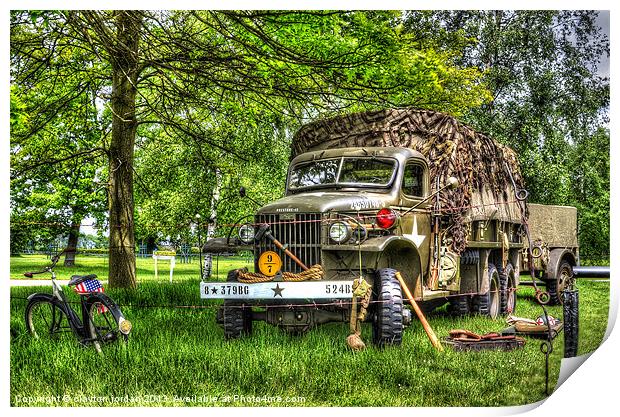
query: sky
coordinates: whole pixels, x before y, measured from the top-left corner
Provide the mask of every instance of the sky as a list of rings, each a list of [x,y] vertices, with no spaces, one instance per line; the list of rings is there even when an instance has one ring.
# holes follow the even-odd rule
[[[609,39],[610,35],[610,10],[600,10],[599,15],[596,21],[597,25],[601,27],[602,31]],[[609,77],[610,73],[610,60],[608,56],[602,56],[600,65],[598,71],[600,75],[605,77]]]

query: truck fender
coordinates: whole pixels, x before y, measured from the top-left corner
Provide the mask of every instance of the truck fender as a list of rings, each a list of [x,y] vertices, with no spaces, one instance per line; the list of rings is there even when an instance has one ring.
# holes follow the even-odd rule
[[[562,260],[565,259],[574,267],[576,264],[576,258],[574,254],[570,249],[563,248],[550,249],[549,260],[547,267],[545,271],[545,279],[555,279],[556,277],[558,268]]]
[[[392,268],[400,272],[408,288],[416,297],[421,295],[420,283],[423,278],[423,271],[420,253],[417,248],[410,240],[401,238],[397,236],[385,239],[385,244],[377,261],[376,269],[388,268]]]

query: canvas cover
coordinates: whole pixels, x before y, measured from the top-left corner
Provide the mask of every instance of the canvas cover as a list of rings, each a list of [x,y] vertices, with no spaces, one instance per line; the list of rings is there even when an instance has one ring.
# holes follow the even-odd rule
[[[443,113],[412,108],[399,108],[351,114],[316,121],[303,126],[292,139],[292,157],[310,151],[348,147],[359,147],[390,146],[411,148],[423,154],[429,161],[432,191],[443,185],[448,177],[453,176],[459,179],[460,186],[454,190],[446,190],[441,193],[441,209],[452,214],[455,225],[452,235],[456,242],[454,249],[460,252],[466,245],[464,223],[474,220],[493,219],[521,223],[521,211],[515,197],[515,190],[511,176],[518,189],[525,188],[514,150],[461,123],[454,117]]]
[[[573,248],[578,247],[577,228],[577,209],[573,207],[551,205],[529,204],[529,219],[528,219],[531,237],[535,240],[541,240],[548,244],[550,248],[565,247]]]

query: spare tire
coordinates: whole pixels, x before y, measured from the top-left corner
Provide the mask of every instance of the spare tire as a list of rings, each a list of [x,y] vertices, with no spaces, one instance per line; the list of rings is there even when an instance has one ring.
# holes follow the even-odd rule
[[[478,249],[469,249],[464,251],[461,255],[460,259],[460,263],[463,265],[477,265],[479,262],[480,257],[480,253]]]

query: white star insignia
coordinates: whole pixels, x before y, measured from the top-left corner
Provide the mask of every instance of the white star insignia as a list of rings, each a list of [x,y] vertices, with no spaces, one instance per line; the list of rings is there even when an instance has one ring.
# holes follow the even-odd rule
[[[404,237],[410,240],[419,248],[426,238],[426,235],[422,234],[422,235],[418,234],[417,216],[414,216],[414,218],[412,230],[411,234],[403,234],[403,238]]]

